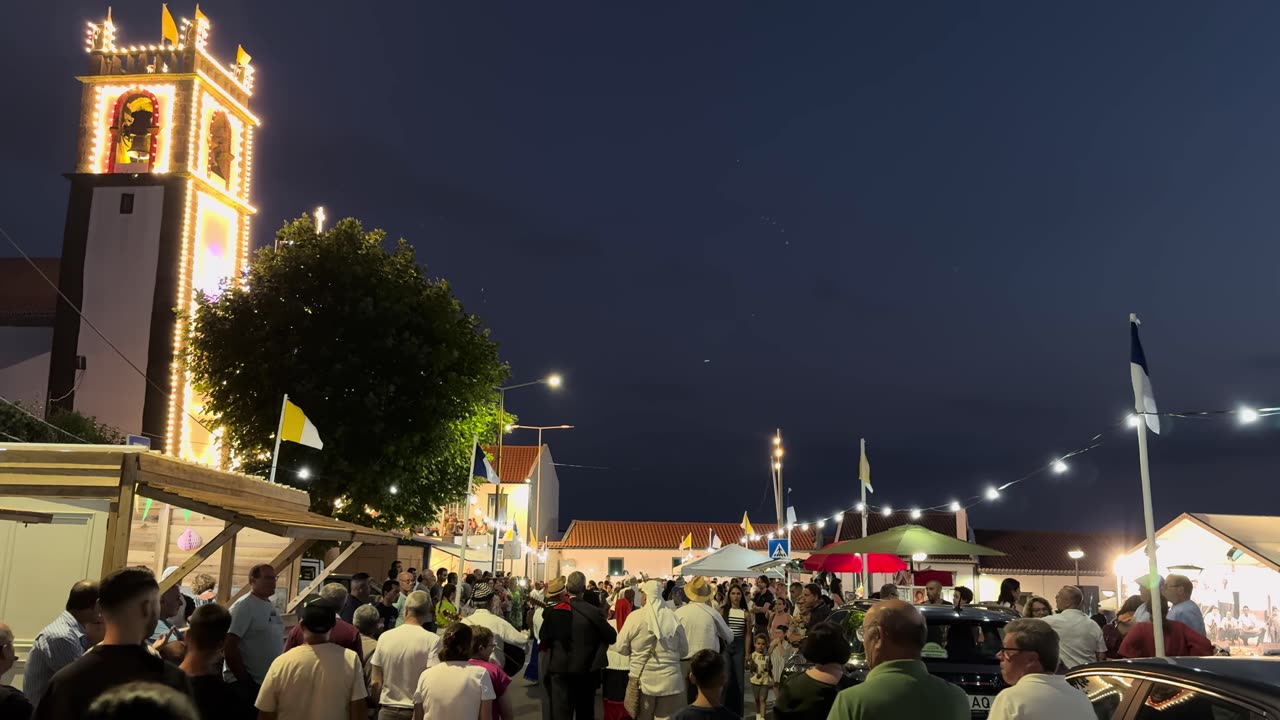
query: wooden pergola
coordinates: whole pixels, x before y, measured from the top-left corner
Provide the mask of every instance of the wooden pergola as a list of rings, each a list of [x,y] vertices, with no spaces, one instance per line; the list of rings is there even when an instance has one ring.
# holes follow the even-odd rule
[[[30,444],[0,444],[0,497],[103,499],[108,502],[101,568],[103,575],[129,564],[130,538],[140,521],[135,516],[136,496],[221,520],[221,531],[194,549],[160,582],[161,592],[177,584],[219,551],[217,600],[229,604],[249,591],[247,583],[234,594],[237,537],[246,527],[281,539],[279,552],[269,562],[281,575],[318,540],[344,544],[341,554],[304,588],[297,588],[297,573],[289,573],[287,612],[292,612],[310,592],[322,584],[331,571],[364,545],[397,544],[400,536],[309,512],[309,494],[290,487],[268,483],[258,478],[219,470],[141,449],[123,446]],[[170,513],[166,511],[156,539],[157,565],[171,556]],[[49,522],[38,513],[14,510],[0,517],[23,522]]]

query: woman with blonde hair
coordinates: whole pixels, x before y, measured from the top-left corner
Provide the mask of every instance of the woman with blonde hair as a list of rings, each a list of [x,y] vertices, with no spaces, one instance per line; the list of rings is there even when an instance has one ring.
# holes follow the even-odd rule
[[[1027,601],[1021,610],[1022,617],[1040,619],[1054,614],[1053,605],[1046,599],[1039,596],[1032,596]]]

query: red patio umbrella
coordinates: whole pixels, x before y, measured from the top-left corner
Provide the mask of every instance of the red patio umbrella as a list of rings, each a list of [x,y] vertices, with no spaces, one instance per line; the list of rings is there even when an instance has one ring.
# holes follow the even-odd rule
[[[813,571],[860,573],[862,569],[862,559],[860,554],[829,554],[827,555],[810,555],[804,562],[804,568]],[[868,555],[869,571],[879,573],[894,573],[908,568],[908,564],[900,558],[894,555],[873,553]]]

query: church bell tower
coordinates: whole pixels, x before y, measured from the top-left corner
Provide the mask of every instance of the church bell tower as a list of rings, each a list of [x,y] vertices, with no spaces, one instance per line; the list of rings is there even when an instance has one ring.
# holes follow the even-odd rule
[[[85,35],[86,73],[78,78],[82,84],[78,145],[64,232],[59,284],[70,303],[59,300],[50,363],[49,396],[58,404],[94,416],[126,433],[150,438],[153,449],[210,464],[218,464],[220,449],[183,363],[186,340],[197,293],[216,297],[223,283],[239,282],[250,251],[250,220],[256,211],[250,201],[255,131],[260,122],[250,109],[255,76],[248,53],[238,47],[234,62],[219,62],[209,50],[210,21],[196,6],[193,18],[177,21],[163,5],[158,44],[122,45],[109,12],[100,23],[89,23]]]

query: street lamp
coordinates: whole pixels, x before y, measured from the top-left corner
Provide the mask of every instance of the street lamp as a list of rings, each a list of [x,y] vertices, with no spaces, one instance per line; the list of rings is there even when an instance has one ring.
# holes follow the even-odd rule
[[[559,388],[563,383],[563,378],[557,373],[552,373],[546,377],[533,381],[505,386],[496,388],[500,395],[499,416],[499,423],[505,423],[505,391],[538,385],[546,385],[554,389]],[[495,473],[498,477],[498,485],[496,489],[494,514],[497,519],[501,514],[501,473],[504,431],[500,430],[498,434],[498,451],[496,457]],[[493,532],[493,539],[491,551],[491,570],[496,573],[497,569],[496,565],[498,540],[498,530],[495,524]]]
[[[1067,555],[1075,562],[1076,585],[1077,589],[1080,585],[1080,575],[1079,562],[1082,557],[1084,557],[1084,551],[1077,549],[1068,551]]]
[[[538,434],[537,445],[538,450],[535,457],[536,469],[534,484],[530,492],[532,511],[528,513],[530,519],[528,523],[528,530],[534,534],[536,548],[537,526],[541,508],[541,454],[543,446],[542,439],[542,434],[544,430],[573,429],[573,425],[563,424],[554,426],[541,426],[507,425],[511,430],[518,429],[527,429],[536,430]],[[525,552],[526,563],[525,576],[529,577],[529,553]],[[551,376],[557,379],[557,385],[559,376]]]

